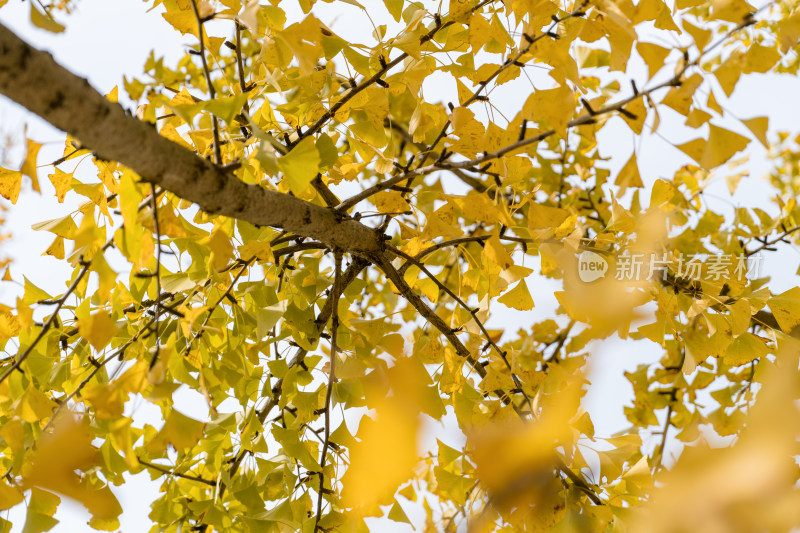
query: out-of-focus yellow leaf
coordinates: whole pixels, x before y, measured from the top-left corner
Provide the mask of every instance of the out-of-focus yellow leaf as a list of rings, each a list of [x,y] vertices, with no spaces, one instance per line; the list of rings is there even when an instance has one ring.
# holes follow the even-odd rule
[[[345,505],[365,513],[375,506],[391,502],[396,489],[411,476],[417,463],[417,450],[416,443],[419,426],[419,415],[429,409],[430,392],[438,398],[433,387],[428,387],[424,380],[430,380],[420,362],[409,359],[399,359],[394,367],[388,369],[387,376],[392,391],[389,395],[384,387],[375,387],[367,396],[375,399],[376,419],[366,417],[362,420],[357,436],[361,440],[352,446],[350,465],[342,479],[342,499]]]
[[[101,311],[84,319],[79,321],[79,332],[95,349],[99,351],[104,348],[119,329],[114,321],[106,311]]]
[[[800,287],[793,287],[793,288],[770,298],[768,302],[769,307],[783,332],[789,335],[800,323]]]
[[[714,0],[712,12],[712,16],[718,19],[735,23],[743,22],[747,15],[755,11],[753,7],[744,0]]]
[[[199,440],[203,434],[205,425],[201,422],[188,417],[174,409],[172,409],[164,425],[153,440],[146,446],[150,449],[159,451],[166,449],[168,444],[173,446],[177,450],[182,451],[193,447]]]
[[[50,16],[42,13],[34,6],[34,2],[30,2],[30,21],[37,27],[55,33],[60,33],[64,31],[65,27],[56,21]]]
[[[98,489],[91,486],[75,470],[86,472],[99,464],[100,458],[97,449],[92,446],[92,438],[86,424],[77,422],[70,416],[60,417],[55,426],[52,434],[42,436],[36,450],[33,454],[31,467],[23,477],[24,487],[36,487],[56,492],[81,502],[93,516],[103,519],[115,519],[122,511],[119,502],[108,487]]]
[[[25,431],[20,420],[16,419],[10,419],[0,431],[0,435],[9,447],[15,452],[19,452],[23,450],[25,446]]]
[[[753,134],[765,148],[769,148],[769,145],[767,137],[767,133],[769,121],[769,117],[755,117],[750,119],[743,119],[742,122]]]
[[[619,172],[615,181],[616,185],[620,187],[620,195],[624,194],[624,191],[629,187],[637,188],[644,187],[640,176],[635,151],[628,161]]]
[[[794,15],[778,22],[777,24],[779,29],[780,39],[780,49],[781,53],[785,53],[793,47],[800,39],[800,14],[796,13]]]
[[[25,421],[32,423],[41,421],[50,417],[58,405],[33,386],[29,387],[18,401],[15,414]]]
[[[0,482],[0,510],[6,510],[23,501],[23,494],[17,487],[8,485],[4,482]]]
[[[468,432],[468,441],[478,478],[489,493],[495,508],[534,507],[548,497],[556,479],[554,458],[555,448],[572,438],[572,431],[569,427],[570,419],[578,412],[581,380],[577,379],[564,389],[554,394],[543,402],[540,416],[534,422],[512,419],[475,428]]]
[[[683,18],[682,23],[684,28],[693,38],[696,45],[699,50],[703,50],[710,39],[712,31],[708,30],[702,29],[692,24],[687,20]]]
[[[746,532],[766,529],[787,532],[796,526],[800,492],[796,490],[797,468],[795,458],[800,425],[800,414],[797,407],[798,357],[800,346],[794,339],[787,339],[787,345],[777,353],[776,363],[764,362],[760,364],[762,386],[746,420],[745,428],[732,446],[719,449],[702,446],[686,448],[673,469],[663,475],[648,502],[627,525],[626,530],[633,533],[676,533],[682,531],[705,531]]]
[[[32,182],[33,191],[40,192],[40,189],[38,181],[37,166],[38,153],[43,144],[27,139],[27,150],[25,158],[20,171],[31,178]]]

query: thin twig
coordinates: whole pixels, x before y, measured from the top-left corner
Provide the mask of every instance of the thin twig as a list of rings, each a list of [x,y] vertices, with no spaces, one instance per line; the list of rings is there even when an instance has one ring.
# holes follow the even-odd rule
[[[198,26],[199,42],[199,53],[203,70],[208,87],[209,96],[209,100],[215,100],[215,91],[207,61],[205,54],[204,25],[195,0],[191,0],[192,9],[195,15]],[[220,147],[220,140],[219,125],[217,117],[212,113],[211,117],[212,121],[213,145],[215,162],[218,166],[222,164],[222,159]]]
[[[375,263],[403,296],[425,319],[445,336],[456,351],[458,355],[465,359],[470,365],[482,378],[486,376],[487,372],[483,365],[474,357],[458,337],[455,331],[451,328],[428,306],[423,302],[421,298],[408,284],[399,273],[385,257],[378,255],[373,256]]]
[[[186,474],[184,474],[157,464],[149,462],[137,457],[139,463],[151,469],[155,470],[164,474],[181,478],[205,484],[214,487],[218,484],[216,480],[210,480],[197,476]]]
[[[469,313],[472,319],[478,326],[488,343],[500,357],[509,371],[512,379],[518,390],[532,409],[531,400],[525,391],[520,380],[514,371],[505,351],[501,350],[492,338],[482,321],[478,318],[477,314],[478,310],[470,308],[465,302],[448,287],[429,271],[423,264],[401,250],[391,246],[388,249],[416,266],[443,291],[451,297],[455,302]]]
[[[16,357],[16,361],[0,376],[0,384],[14,371],[18,370],[22,363],[27,359],[34,349],[56,322],[60,310],[68,298],[77,288],[89,271],[93,259],[86,260],[81,258],[82,267],[78,274],[70,285],[67,290],[56,302],[56,306],[49,318],[42,326],[37,336],[24,352],[20,355]],[[114,239],[113,235],[101,248],[97,253],[100,254],[112,245]]]
[[[161,238],[160,225],[158,215],[158,205],[155,185],[151,183],[151,207],[153,216],[155,235],[156,233],[156,265],[154,274],[156,281],[156,295],[161,295]],[[160,341],[159,322],[161,311],[161,304],[160,297],[155,298],[155,346],[153,355],[150,362],[150,369],[154,367],[158,359],[160,352]]]
[[[383,78],[386,73],[406,59],[409,56],[408,52],[403,52],[394,59],[387,62],[373,75],[361,82],[345,94],[306,131],[298,135],[298,142],[291,145],[288,149],[290,151],[303,139],[316,133],[349,101],[358,94],[377,82]],[[420,38],[420,46],[432,40],[439,31],[454,24],[455,20],[450,20],[442,24],[438,24],[426,34]],[[489,4],[496,0],[484,0],[470,10],[474,12]]]
[[[271,412],[279,402],[282,389],[283,379],[279,378],[271,390],[272,394],[264,406],[257,410],[256,415],[259,423],[263,424]],[[341,276],[340,285],[340,294],[353,282],[363,269],[367,267],[369,262],[357,256]],[[322,333],[333,311],[333,301],[329,298],[317,316],[315,323],[318,333]],[[233,460],[227,478],[232,479],[238,471],[242,462],[249,452],[242,446]],[[302,364],[307,354],[307,350],[299,347],[293,358],[288,364],[288,368],[291,369]],[[226,489],[226,485],[222,482],[219,493],[221,498]]]
[[[256,257],[252,257],[244,261],[243,261],[239,270],[235,275],[223,294],[222,294],[210,308],[203,322],[197,332],[192,337],[184,350],[184,356],[189,354],[194,344],[204,333],[206,327],[215,311],[225,298],[229,297],[232,290],[239,279],[254,260]]]
[[[327,460],[327,454],[330,443],[330,424],[331,400],[333,387],[337,380],[336,376],[337,338],[339,321],[338,310],[338,302],[340,294],[341,261],[342,257],[341,251],[335,249],[334,254],[335,262],[334,281],[330,297],[332,301],[331,325],[330,330],[330,363],[328,385],[326,392],[324,418],[324,442],[320,462],[319,482],[316,519],[314,529],[316,533],[320,528],[319,524],[322,516],[322,503],[324,491],[324,471]]]
[[[560,18],[556,17],[549,27],[545,32],[533,37],[529,38],[527,45],[522,48],[513,58],[509,58],[490,75],[479,83],[477,88],[467,100],[460,104],[460,107],[466,108],[480,98],[480,94],[488,85],[494,79],[511,66],[517,64],[524,55],[528,53],[535,43],[545,37],[551,37],[554,29],[558,26],[559,23],[574,17],[583,16],[588,1],[584,1],[581,5],[570,13]],[[451,123],[449,118],[445,123],[435,139],[427,149],[423,151],[418,167],[421,167],[427,160],[437,145],[446,135]]]
[[[792,228],[784,230],[784,232],[772,240],[764,240],[761,246],[753,250],[749,251],[745,251],[744,254],[747,257],[754,255],[763,250],[767,249],[771,246],[783,241],[786,237],[799,230],[800,230],[800,225]]]

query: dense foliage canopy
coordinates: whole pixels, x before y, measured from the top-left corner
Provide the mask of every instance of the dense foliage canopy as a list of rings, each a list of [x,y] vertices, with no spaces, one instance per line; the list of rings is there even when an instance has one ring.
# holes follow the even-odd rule
[[[60,294],[49,294],[9,266],[4,282],[24,282],[24,294],[0,309],[0,470],[0,509],[27,504],[25,533],[49,530],[61,496],[83,503],[96,530],[118,529],[121,509],[115,494],[132,473],[162,480],[160,493],[151,495],[153,531],[365,531],[401,521],[440,531],[781,531],[797,526],[798,346],[800,286],[776,295],[754,265],[758,256],[794,242],[800,223],[797,139],[770,129],[767,117],[738,118],[725,107],[740,78],[765,73],[797,74],[800,6],[796,0],[753,6],[742,0],[537,0],[363,1],[152,0],[143,2],[192,43],[178,62],[164,61],[158,42],[141,75],[125,78],[123,89],[136,108],[120,107],[117,88],[106,96],[0,25],[0,92],[67,133],[63,157],[54,162],[37,160],[40,143],[29,139],[23,165],[0,170],[0,194],[24,210],[23,184],[49,180],[55,192],[51,205],[80,198],[77,209],[35,226],[54,235],[46,254],[63,262],[71,272]],[[582,405],[591,341],[617,337],[663,347],[663,358],[627,374],[635,395],[625,411],[631,429],[614,436],[597,435]],[[693,161],[671,176],[641,176],[635,153],[617,173],[600,154],[599,131],[624,124],[636,137],[657,134],[664,118],[698,131],[676,147]],[[716,213],[704,197],[714,178],[723,176],[732,194],[741,178],[735,158],[753,144],[773,145],[772,206],[747,206]],[[544,277],[558,281],[556,314],[519,330],[503,327],[505,314],[532,309]],[[79,1],[30,2],[31,21],[46,31],[61,32]],[[346,18],[374,21],[372,38],[360,43],[325,17],[333,6]],[[207,406],[207,416],[197,417],[176,399],[182,389]],[[672,438],[689,445],[673,465],[663,461]],[[152,403],[161,417],[137,415],[136,402]],[[704,444],[712,436],[733,437],[722,450]],[[658,446],[644,446],[647,435],[660,435]]]

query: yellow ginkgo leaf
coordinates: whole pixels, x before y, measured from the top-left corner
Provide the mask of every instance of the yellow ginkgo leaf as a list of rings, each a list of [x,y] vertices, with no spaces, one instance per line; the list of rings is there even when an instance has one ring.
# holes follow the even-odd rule
[[[49,15],[41,13],[38,9],[34,7],[34,3],[30,2],[30,21],[37,27],[55,33],[60,33],[66,30],[64,26],[56,21]]]
[[[698,138],[676,147],[692,158],[706,170],[711,170],[725,163],[738,152],[744,149],[750,142],[748,138],[724,128],[711,124],[708,142]]]
[[[58,235],[47,249],[42,255],[49,255],[54,257],[58,259],[64,259],[65,255],[64,242],[64,238]]]
[[[500,241],[498,235],[493,235],[490,239],[486,241],[484,248],[485,254],[488,259],[499,266],[503,269],[509,268],[514,262]]]
[[[49,175],[49,179],[54,186],[59,203],[63,203],[67,191],[69,190],[73,175],[56,168],[53,174]]]
[[[239,94],[234,96],[218,98],[207,102],[204,107],[208,111],[212,113],[224,121],[229,123],[241,112],[243,105],[247,100],[247,94]]]
[[[22,172],[20,171],[14,171],[2,168],[0,168],[0,195],[1,195],[15,205],[19,196],[21,186]]]
[[[695,44],[699,50],[703,50],[708,43],[712,34],[711,30],[707,30],[697,27],[687,20],[685,18],[682,22],[684,29],[693,37]]]
[[[569,215],[569,211],[562,208],[546,206],[533,202],[530,205],[528,216],[528,224],[531,229],[544,229],[557,228],[566,220]]]
[[[177,30],[182,34],[191,34],[197,36],[198,34],[198,22],[191,8],[185,10],[176,10],[168,11],[162,14],[163,18]]]
[[[766,344],[762,338],[749,332],[745,332],[734,340],[728,347],[723,359],[726,365],[735,366],[746,364],[765,355],[769,350]]]
[[[780,294],[774,296],[769,299],[768,305],[780,327],[783,332],[787,334],[791,334],[792,330],[800,324],[800,287],[793,287],[793,288]]]
[[[537,120],[542,119],[546,120],[559,136],[565,137],[567,124],[573,117],[575,106],[575,97],[572,91],[566,84],[563,84],[557,88],[546,90],[539,90],[534,93],[534,115]]]
[[[37,165],[38,153],[42,145],[42,144],[29,139],[27,141],[27,151],[26,156],[21,168],[21,172],[31,178],[32,182],[33,191],[40,192],[37,173]]]
[[[753,7],[744,0],[714,0],[712,12],[712,16],[718,19],[735,23],[740,23],[744,21],[746,16],[755,11]]]
[[[78,329],[81,336],[88,340],[91,345],[98,351],[104,348],[115,334],[117,333],[118,329],[115,322],[106,311],[101,311],[84,319],[79,321]]]
[[[643,187],[643,183],[640,176],[635,151],[620,171],[615,181],[616,185],[620,187],[620,196],[629,187]]]
[[[23,494],[17,487],[6,484],[7,483],[0,482],[0,510],[6,510],[23,501]]]
[[[769,148],[769,145],[767,137],[767,133],[769,122],[769,117],[755,117],[750,119],[743,119],[742,122],[753,134],[765,148]]]
[[[410,207],[408,203],[402,196],[400,192],[396,191],[381,191],[372,197],[372,201],[381,213],[400,213],[408,211]]]
[[[278,166],[287,181],[292,192],[298,195],[303,194],[308,188],[310,183],[318,173],[320,160],[320,156],[313,139],[308,137],[298,143],[289,153],[278,160]]]
[[[473,5],[477,3],[473,0],[449,0],[449,8],[448,12],[451,20],[455,22],[462,22],[467,19]]]
[[[522,311],[526,311],[534,308],[534,302],[531,296],[525,280],[523,279],[512,289],[499,298],[498,297],[498,302],[503,304],[511,308]]]
[[[664,65],[664,61],[671,51],[670,50],[655,44],[644,42],[639,42],[636,47],[639,54],[648,66],[648,70],[651,77],[655,75]]]

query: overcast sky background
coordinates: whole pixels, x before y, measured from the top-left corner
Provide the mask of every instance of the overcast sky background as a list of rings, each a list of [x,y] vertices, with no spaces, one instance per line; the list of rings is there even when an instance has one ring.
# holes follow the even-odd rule
[[[68,29],[58,36],[35,28],[29,22],[29,6],[26,1],[12,0],[0,10],[0,21],[34,46],[52,52],[57,61],[75,73],[87,77],[93,86],[104,95],[119,84],[121,104],[127,101],[122,84],[122,76],[141,76],[144,63],[153,48],[170,65],[182,56],[185,44],[195,44],[192,36],[181,37],[160,15],[161,9],[146,13],[148,4],[137,0],[81,0],[74,15],[60,18]],[[13,259],[11,270],[14,281],[23,281],[22,274],[46,290],[60,293],[69,274],[55,258],[40,256],[52,240],[51,234],[31,231],[31,224],[65,215],[75,208],[75,202],[56,203],[48,177],[52,168],[40,168],[41,196],[24,190],[17,204],[9,209],[7,226],[14,238],[3,243],[2,254]],[[663,350],[649,341],[635,342],[612,339],[591,344],[592,357],[589,378],[592,383],[582,404],[590,412],[598,437],[608,436],[629,426],[621,407],[629,403],[633,393],[622,372],[659,359]],[[722,106],[738,118],[770,117],[770,131],[784,130],[797,135],[800,122],[800,106],[793,104],[800,90],[798,78],[773,75],[752,75],[743,77],[730,100],[719,90],[715,93]],[[672,146],[698,136],[662,105],[659,110],[663,122],[658,135],[645,135],[636,140],[638,161],[645,186],[661,177],[670,178],[679,167],[690,162],[686,156]],[[762,177],[772,169],[764,150],[757,141],[748,146],[750,176],[743,179],[735,195],[731,197],[723,180],[719,178],[704,197],[719,212],[731,212],[734,207],[762,207],[775,214],[776,208],[768,203],[771,191]],[[63,155],[64,134],[0,96],[0,133],[21,135],[22,127],[27,126],[29,138],[45,143],[38,158],[40,166]],[[123,507],[121,532],[149,531],[149,506],[161,481],[151,482],[143,472],[124,486],[113,488]],[[552,315],[558,305],[552,293],[560,288],[560,283],[534,277],[528,280],[537,307],[530,312],[496,311],[490,324],[503,325],[510,332]],[[354,7],[338,12],[331,5],[318,3],[318,17],[343,37],[371,44],[371,25]],[[615,118],[601,131],[598,142],[613,172],[627,162],[634,145],[634,136],[621,119]],[[763,271],[773,276],[772,291],[781,292],[798,284],[796,274],[800,253],[786,246],[781,252],[764,256]],[[52,531],[60,533],[87,530],[88,515],[81,505],[64,500],[56,516],[62,521]],[[528,95],[531,87],[519,82],[500,89],[492,101],[506,107],[512,117]],[[452,101],[455,93],[452,79],[440,74],[425,81],[425,97],[430,101]],[[389,22],[391,36],[393,23],[379,1],[367,0],[376,24]],[[24,505],[19,505],[6,516],[16,523],[13,531],[21,531],[24,520]],[[637,57],[632,58],[637,65],[632,71],[640,88],[646,86],[646,73]],[[748,131],[735,121],[715,119],[715,123],[751,137]],[[204,416],[205,403],[182,410],[197,417]],[[17,295],[6,289],[0,290],[0,301],[8,302]],[[284,2],[281,8],[298,11],[295,2]],[[453,440],[460,438],[448,428],[446,432]],[[148,409],[141,401],[138,408]],[[95,175],[87,171],[86,179]]]

